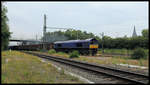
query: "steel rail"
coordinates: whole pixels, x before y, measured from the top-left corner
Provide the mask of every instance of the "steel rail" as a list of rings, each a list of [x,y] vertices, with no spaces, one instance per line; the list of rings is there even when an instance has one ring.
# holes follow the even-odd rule
[[[92,72],[100,73],[110,76],[126,80],[132,82],[139,84],[148,84],[149,82],[149,76],[143,75],[144,74],[139,74],[131,72],[121,70],[117,69],[115,69],[107,67],[97,65],[93,64],[91,64],[87,63],[74,60],[64,58],[60,58],[55,56],[56,57],[46,55],[40,54],[29,52],[24,52],[27,53],[40,57],[48,59],[55,60],[55,61],[67,64],[80,68],[85,69],[89,71],[94,71]]]

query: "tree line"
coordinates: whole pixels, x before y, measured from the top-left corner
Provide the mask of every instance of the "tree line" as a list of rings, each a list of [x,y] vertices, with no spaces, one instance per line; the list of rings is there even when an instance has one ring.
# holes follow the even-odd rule
[[[123,48],[130,49],[134,49],[139,47],[148,49],[149,45],[149,42],[148,37],[141,36],[133,37],[125,37],[113,38],[106,36],[104,36],[104,42],[103,40],[104,44],[104,48],[116,48],[120,49]]]
[[[129,49],[133,49],[139,47],[145,48],[148,49],[149,45],[149,36],[148,29],[143,29],[142,32],[142,36],[132,37],[126,37],[126,36],[124,37],[112,38],[109,36],[104,36],[103,38],[103,42],[102,39],[100,36],[97,36],[92,33],[87,33],[86,31],[76,30],[67,30],[63,32],[63,31],[47,32],[45,36],[45,37],[48,43],[49,42],[61,41],[68,40],[74,40],[78,39],[83,40],[81,39],[96,38],[99,42],[99,48],[103,47],[102,46],[102,42],[105,49],[106,48],[114,48],[123,49],[121,48]]]

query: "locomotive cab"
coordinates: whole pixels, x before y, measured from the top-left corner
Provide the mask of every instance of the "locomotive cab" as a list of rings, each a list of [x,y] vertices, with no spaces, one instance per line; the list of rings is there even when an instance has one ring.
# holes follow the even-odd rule
[[[98,48],[98,42],[94,37],[90,42],[90,46],[89,47],[90,49],[94,48]]]
[[[97,53],[98,45],[98,41],[94,38],[92,39],[91,39],[90,43],[89,48],[93,56]]]

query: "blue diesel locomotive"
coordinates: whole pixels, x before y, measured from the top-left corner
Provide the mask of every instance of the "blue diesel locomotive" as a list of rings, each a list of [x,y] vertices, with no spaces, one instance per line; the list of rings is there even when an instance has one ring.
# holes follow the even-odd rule
[[[89,55],[90,54],[95,55],[97,53],[98,45],[98,41],[94,38],[89,38],[91,39],[81,40],[75,40],[61,41],[54,42],[54,50],[55,48],[56,52],[61,51],[68,53],[68,52],[72,52],[73,50],[77,50],[80,54],[84,54]]]

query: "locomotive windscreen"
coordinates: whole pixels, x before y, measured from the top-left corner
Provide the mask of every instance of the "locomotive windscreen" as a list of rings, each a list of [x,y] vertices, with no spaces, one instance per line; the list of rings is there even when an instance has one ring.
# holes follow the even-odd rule
[[[98,44],[98,41],[96,39],[92,39],[90,44]]]

